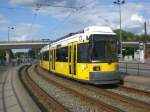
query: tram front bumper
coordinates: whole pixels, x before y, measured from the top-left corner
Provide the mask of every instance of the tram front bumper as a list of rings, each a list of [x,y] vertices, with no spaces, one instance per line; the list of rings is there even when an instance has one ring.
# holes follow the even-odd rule
[[[90,72],[90,82],[94,84],[112,84],[119,83],[121,79],[120,74],[120,72]]]

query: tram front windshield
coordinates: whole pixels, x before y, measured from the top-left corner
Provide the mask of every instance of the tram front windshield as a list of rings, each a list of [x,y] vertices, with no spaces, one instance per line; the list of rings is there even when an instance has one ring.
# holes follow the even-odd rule
[[[91,61],[113,61],[117,60],[117,42],[115,36],[116,35],[100,35],[96,34],[98,35],[94,34],[96,35],[91,35],[90,41],[92,42],[90,42],[91,46],[91,52],[90,50],[91,54],[90,52],[91,56]]]

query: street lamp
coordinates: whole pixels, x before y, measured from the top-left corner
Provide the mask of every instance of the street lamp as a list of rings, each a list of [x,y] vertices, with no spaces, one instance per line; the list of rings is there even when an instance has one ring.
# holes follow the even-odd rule
[[[122,28],[122,25],[121,27],[122,20],[121,15],[122,17],[121,12],[121,5],[125,3],[125,0],[116,0],[118,1],[114,1],[113,3],[119,6],[119,10],[120,22],[120,44],[121,42],[120,50],[121,58],[122,56],[122,30],[121,32]]]
[[[8,27],[8,42],[10,39],[10,30],[13,30],[15,28],[13,27]]]
[[[145,57],[143,58],[147,58],[147,24],[145,20],[144,25],[145,37],[144,41],[145,45],[145,50],[144,48],[145,52]]]

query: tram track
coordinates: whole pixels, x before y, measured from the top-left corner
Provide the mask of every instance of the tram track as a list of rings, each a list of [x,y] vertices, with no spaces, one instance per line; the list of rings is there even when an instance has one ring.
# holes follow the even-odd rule
[[[145,109],[150,110],[150,104],[147,103],[142,101],[138,100],[125,96],[119,94],[109,91],[108,91],[104,89],[102,89],[98,87],[93,87],[92,85],[92,87],[88,85],[87,85],[83,87],[85,87],[85,88],[93,91],[99,94],[101,94],[107,97],[112,98],[112,99],[121,101],[128,104],[132,105],[136,107],[139,107]]]
[[[115,100],[120,101],[130,106],[132,106],[136,108],[139,108],[145,110],[145,108],[147,112],[148,111],[150,110],[150,104],[142,101],[131,98],[126,96],[122,95],[112,92],[106,90],[99,87],[97,87],[89,85],[80,84],[74,81],[73,82],[75,83],[79,86],[83,88],[85,88],[90,91],[92,91],[98,94],[100,94],[106,97],[108,97]],[[35,70],[36,72],[39,71],[36,67]],[[44,78],[45,80],[49,80],[50,78],[48,79]],[[73,81],[68,81],[70,82],[71,82]],[[42,77],[41,75],[40,77]],[[69,80],[65,80],[67,81]]]
[[[40,107],[41,111],[48,111],[52,109],[53,111],[58,112],[69,112],[69,110],[67,109],[53,98],[53,97],[49,95],[39,86],[33,81],[29,74],[28,70],[30,66],[27,66],[23,67],[20,71],[20,79],[23,83],[24,86],[32,97],[33,99],[39,107]]]
[[[62,85],[62,84],[55,81],[42,75],[37,71],[35,71],[38,76],[49,83],[54,85],[61,89],[62,89],[69,92],[71,94],[72,94],[77,97],[81,99],[81,102],[87,102],[91,104],[89,105],[93,105],[91,106],[98,108],[100,110],[102,110],[108,112],[125,112],[120,109],[113,106],[107,104],[94,98],[90,97],[85,94],[80,93],[80,92],[73,89],[64,85]]]
[[[119,85],[117,89],[123,91],[125,91],[133,93],[140,95],[147,96],[145,97],[150,97],[150,92],[148,91],[147,91],[136,89],[132,87],[133,88],[121,85]]]

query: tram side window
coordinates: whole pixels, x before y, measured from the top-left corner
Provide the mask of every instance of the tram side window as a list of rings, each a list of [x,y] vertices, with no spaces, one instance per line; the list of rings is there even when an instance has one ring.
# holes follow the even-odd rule
[[[77,57],[78,55],[77,61],[80,63],[88,62],[89,60],[89,44],[87,43],[83,43],[85,44],[80,44],[79,43],[78,48],[77,52],[78,50]]]
[[[48,61],[49,61],[49,51],[45,51],[47,52],[43,52],[43,60]]]
[[[67,62],[68,60],[67,61],[68,57],[67,59],[68,55],[68,48],[66,47],[62,47],[64,48],[58,48],[56,51],[56,61],[61,62]]]

